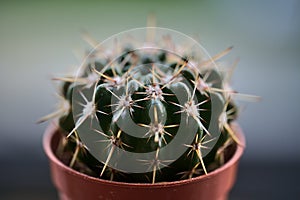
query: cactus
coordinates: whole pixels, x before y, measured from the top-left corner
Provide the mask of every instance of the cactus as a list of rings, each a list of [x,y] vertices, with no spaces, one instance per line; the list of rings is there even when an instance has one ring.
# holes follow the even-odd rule
[[[239,141],[229,124],[237,118],[237,108],[231,97],[234,92],[228,88],[226,81],[226,74],[222,73],[214,67],[217,60],[229,52],[230,48],[207,60],[203,59],[201,63],[195,61],[195,54],[186,52],[181,55],[159,48],[138,49],[132,44],[122,46],[117,57],[109,56],[105,58],[97,56],[97,51],[90,54],[80,74],[75,77],[55,78],[62,82],[60,94],[61,104],[60,109],[52,115],[45,117],[41,121],[54,116],[58,116],[59,125],[65,136],[61,142],[56,155],[64,162],[73,168],[89,175],[109,180],[127,182],[152,183],[192,178],[197,176],[204,175],[221,166],[231,156],[226,153],[228,148],[235,148]]]

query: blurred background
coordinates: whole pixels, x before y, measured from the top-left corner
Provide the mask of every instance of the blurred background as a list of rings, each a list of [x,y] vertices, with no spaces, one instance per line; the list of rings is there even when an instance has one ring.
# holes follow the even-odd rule
[[[55,88],[49,79],[53,76],[67,73],[81,63],[77,55],[83,52],[87,46],[81,38],[82,30],[88,31],[99,42],[118,32],[146,25],[147,16],[152,13],[156,16],[158,26],[174,29],[189,35],[197,35],[200,39],[200,43],[213,55],[233,45],[234,49],[226,59],[232,61],[239,56],[240,61],[233,77],[233,85],[239,92],[261,96],[263,101],[256,103],[246,103],[239,120],[247,139],[247,147],[241,162],[237,182],[230,195],[230,199],[300,199],[300,144],[300,133],[299,129],[300,109],[300,2],[296,0],[284,0],[280,1],[262,0],[246,1],[230,0],[226,1],[190,0],[140,1],[136,0],[92,1],[50,1],[46,2],[30,0],[26,1],[0,1],[0,155],[0,199],[10,200],[17,199],[57,199],[56,192],[50,181],[48,163],[42,148],[42,136],[47,123],[38,125],[34,122],[42,116],[53,111],[56,100],[54,96]]]

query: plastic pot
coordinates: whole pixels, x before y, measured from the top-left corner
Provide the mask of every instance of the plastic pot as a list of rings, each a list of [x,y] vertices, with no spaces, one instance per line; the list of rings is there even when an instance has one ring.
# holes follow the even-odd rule
[[[72,169],[65,165],[56,157],[54,153],[59,141],[62,135],[53,121],[46,129],[43,142],[44,149],[49,159],[52,180],[58,192],[59,198],[62,200],[97,200],[136,200],[140,199],[147,200],[203,200],[223,200],[227,199],[228,194],[235,182],[239,160],[244,150],[245,142],[244,136],[240,128],[237,124],[233,124],[232,127],[243,145],[237,147],[231,159],[219,168],[205,175],[186,180],[177,181],[152,184],[147,184],[125,183],[103,180],[86,175]]]

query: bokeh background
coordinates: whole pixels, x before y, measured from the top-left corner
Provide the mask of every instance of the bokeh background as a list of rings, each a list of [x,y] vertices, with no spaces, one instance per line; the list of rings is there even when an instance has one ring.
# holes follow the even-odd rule
[[[262,96],[262,101],[257,103],[246,103],[240,117],[239,122],[244,130],[247,140],[247,148],[241,162],[237,183],[230,195],[230,199],[300,199],[300,187],[299,183],[300,173],[300,133],[299,129],[300,111],[300,2],[296,0],[262,0],[246,1],[230,0],[226,1],[190,0],[140,1],[136,0],[92,1],[55,1],[13,0],[0,2],[0,199],[57,199],[56,192],[50,181],[47,161],[42,148],[42,140],[43,132],[47,124],[36,125],[35,120],[52,111],[56,102],[54,85],[50,81],[51,76],[65,74],[80,64],[79,56],[87,46],[81,38],[82,31],[87,31],[100,42],[113,34],[129,29],[146,26],[147,16],[152,13],[156,16],[158,26],[174,29],[189,35],[196,35],[204,47],[213,55],[234,44],[234,50],[225,58],[232,61],[239,56],[240,61],[233,77],[233,86],[240,92]]]

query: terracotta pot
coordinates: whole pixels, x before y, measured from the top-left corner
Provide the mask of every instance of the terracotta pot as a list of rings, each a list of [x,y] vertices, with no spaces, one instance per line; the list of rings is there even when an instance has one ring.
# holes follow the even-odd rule
[[[113,200],[136,200],[140,199],[147,200],[199,200],[203,199],[208,200],[223,200],[227,199],[228,194],[235,182],[239,160],[245,148],[238,146],[232,158],[225,164],[221,167],[213,171],[206,175],[186,180],[171,182],[152,184],[136,184],[115,182],[94,178],[78,172],[65,165],[57,158],[53,152],[56,148],[61,136],[56,125],[52,122],[46,130],[43,143],[44,149],[50,161],[50,168],[53,182],[58,191],[59,196],[61,200],[81,200],[85,199],[90,200],[98,199]],[[242,143],[245,144],[245,140],[242,132],[238,125],[235,123],[232,127],[237,134]]]

